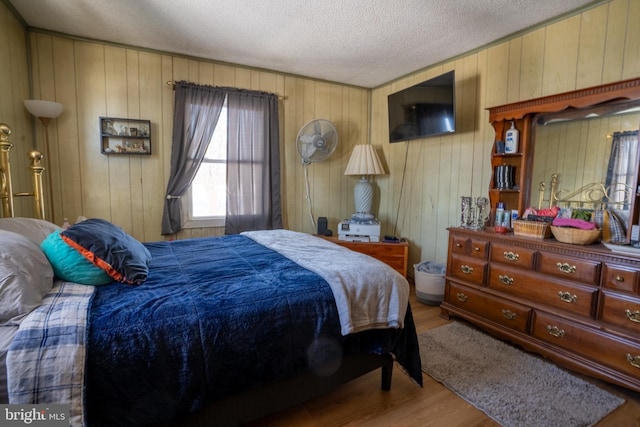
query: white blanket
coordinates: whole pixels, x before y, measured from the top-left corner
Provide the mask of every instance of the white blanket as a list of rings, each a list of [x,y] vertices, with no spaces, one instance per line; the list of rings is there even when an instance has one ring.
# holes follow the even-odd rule
[[[241,234],[279,253],[320,276],[329,284],[335,298],[341,325],[341,333],[345,335],[369,329],[380,328],[403,328],[410,290],[408,282],[400,273],[382,262],[367,255],[355,252],[326,240],[308,234],[286,230],[245,232]]]

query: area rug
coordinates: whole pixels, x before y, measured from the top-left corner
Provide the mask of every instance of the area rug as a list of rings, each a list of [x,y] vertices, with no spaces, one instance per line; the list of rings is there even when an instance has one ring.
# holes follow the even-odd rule
[[[590,383],[567,372],[553,364],[494,338],[489,335],[461,322],[456,321],[419,335],[420,348],[423,371],[501,425],[507,427],[591,426],[624,403],[624,400]]]

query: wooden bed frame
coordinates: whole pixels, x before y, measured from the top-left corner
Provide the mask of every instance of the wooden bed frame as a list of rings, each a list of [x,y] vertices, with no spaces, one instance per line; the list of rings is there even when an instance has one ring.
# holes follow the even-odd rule
[[[159,427],[225,427],[238,426],[291,407],[327,393],[352,380],[375,370],[381,367],[381,390],[390,391],[394,360],[391,355],[358,354],[346,357],[337,371],[332,375],[324,377],[307,372],[297,376],[253,389],[218,400],[206,406],[201,410],[185,419],[169,424],[165,424]]]

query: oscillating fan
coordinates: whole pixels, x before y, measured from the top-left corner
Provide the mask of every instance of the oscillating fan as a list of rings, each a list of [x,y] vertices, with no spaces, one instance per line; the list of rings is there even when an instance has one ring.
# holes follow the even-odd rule
[[[337,131],[333,123],[324,119],[316,119],[305,124],[299,131],[296,142],[298,151],[304,164],[321,161],[329,157],[335,151],[338,141]]]
[[[324,119],[315,119],[305,124],[300,130],[296,140],[297,150],[302,160],[304,167],[304,171],[306,187],[306,195],[312,227],[316,230],[316,224],[313,212],[310,194],[307,166],[313,162],[318,162],[326,159],[333,154],[337,146],[338,140],[338,136],[336,128],[332,122]]]

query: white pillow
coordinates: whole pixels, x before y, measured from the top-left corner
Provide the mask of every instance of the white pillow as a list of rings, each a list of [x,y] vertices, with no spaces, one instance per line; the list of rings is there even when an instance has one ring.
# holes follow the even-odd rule
[[[23,317],[41,304],[42,298],[53,288],[53,270],[48,260],[38,245],[22,235],[0,229],[0,325],[18,325]]]
[[[37,245],[39,246],[46,237],[54,231],[62,229],[58,226],[50,222],[40,219],[15,217],[17,218],[0,218],[0,230],[10,231],[26,237]]]

